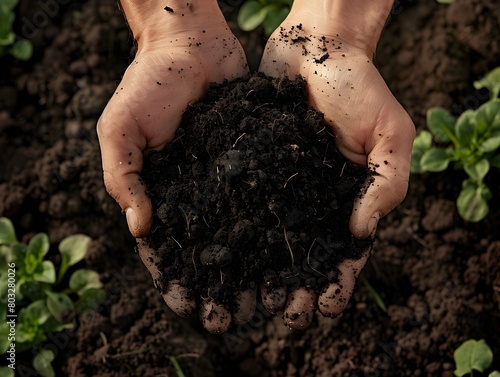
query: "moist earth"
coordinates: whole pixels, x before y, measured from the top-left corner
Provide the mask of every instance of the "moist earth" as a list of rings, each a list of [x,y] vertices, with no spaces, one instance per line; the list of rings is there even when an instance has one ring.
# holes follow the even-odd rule
[[[210,87],[204,100],[191,106],[185,114],[177,137],[165,151],[153,154],[145,159],[143,176],[156,213],[148,240],[159,260],[160,280],[154,284],[162,290],[173,280],[190,289],[196,298],[208,297],[232,307],[236,293],[264,282],[269,285],[285,285],[290,290],[300,285],[317,290],[336,279],[336,265],[346,258],[357,259],[371,247],[372,239],[358,240],[350,233],[348,225],[354,201],[368,183],[373,171],[353,165],[341,155],[336,146],[334,137],[325,125],[321,113],[308,109],[305,81],[299,78],[294,81],[284,78],[272,80],[259,73],[251,77]]]
[[[26,240],[39,231],[48,232],[52,243],[51,256],[57,256],[57,243],[64,237],[81,231],[94,238],[84,264],[100,273],[107,296],[98,306],[77,314],[77,328],[53,338],[45,346],[56,350],[55,375],[75,376],[146,376],[177,375],[168,356],[175,356],[186,376],[293,376],[350,377],[453,376],[453,351],[468,338],[485,339],[495,354],[493,369],[500,370],[500,234],[500,199],[495,195],[490,204],[490,215],[480,224],[465,223],[456,215],[455,202],[464,177],[458,171],[411,176],[409,193],[403,204],[380,222],[371,257],[362,275],[378,292],[388,309],[383,313],[363,283],[358,285],[342,317],[333,320],[319,316],[309,329],[291,332],[279,318],[258,312],[249,325],[237,327],[223,336],[208,335],[197,321],[182,320],[170,312],[152,284],[150,275],[138,258],[121,211],[104,190],[95,122],[133,56],[131,35],[114,0],[91,0],[61,3],[58,12],[28,36],[35,46],[34,57],[28,62],[19,62],[7,57],[0,58],[0,160],[0,215],[12,218],[20,237]],[[487,93],[473,89],[472,83],[499,64],[500,11],[495,0],[456,0],[447,6],[432,0],[397,1],[379,44],[375,61],[391,90],[411,115],[419,131],[425,128],[425,110],[432,106],[444,106],[456,114],[487,101]],[[38,3],[20,1],[15,27],[18,34],[23,36],[23,19],[33,22],[42,9]],[[266,41],[258,34],[240,36],[254,62],[255,45]],[[500,192],[498,170],[492,169],[486,181],[494,194]],[[18,354],[18,367],[30,368],[31,354]],[[237,8],[226,5],[229,17]]]

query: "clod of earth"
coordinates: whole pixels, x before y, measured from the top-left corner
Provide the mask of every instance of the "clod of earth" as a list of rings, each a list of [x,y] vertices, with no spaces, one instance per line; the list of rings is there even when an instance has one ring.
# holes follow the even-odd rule
[[[372,245],[373,239],[357,240],[349,231],[348,224],[355,198],[363,193],[373,172],[367,168],[354,165],[341,155],[335,145],[335,138],[323,122],[322,114],[309,109],[304,79],[270,79],[258,73],[248,78],[211,86],[205,98],[186,110],[177,137],[165,151],[155,153],[145,158],[143,174],[154,208],[153,228],[146,240],[157,255],[162,276],[157,285],[162,294],[173,279],[189,289],[196,300],[210,298],[235,310],[235,294],[264,282],[268,285],[283,284],[289,289],[302,286],[319,291],[323,285],[336,280],[338,263],[347,258],[358,258]]]

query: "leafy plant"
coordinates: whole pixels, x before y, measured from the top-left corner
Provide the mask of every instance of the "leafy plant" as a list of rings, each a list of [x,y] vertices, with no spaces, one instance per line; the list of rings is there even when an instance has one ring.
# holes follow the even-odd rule
[[[52,350],[43,349],[43,344],[47,339],[47,335],[74,327],[75,311],[79,304],[91,296],[95,298],[103,294],[102,285],[96,272],[88,269],[78,269],[72,273],[69,280],[65,280],[67,269],[84,259],[90,239],[88,236],[80,234],[69,236],[60,242],[59,249],[61,260],[58,273],[52,261],[45,259],[50,248],[48,236],[43,233],[35,235],[27,245],[18,241],[11,221],[6,218],[0,218],[0,299],[1,303],[0,316],[0,354],[5,354],[14,341],[16,351],[38,350],[32,364],[39,374],[45,377],[55,376],[51,364],[55,356]],[[9,333],[10,328],[7,319],[11,315],[15,315],[15,334]]]
[[[473,339],[469,339],[460,345],[455,351],[453,356],[455,361],[456,367],[454,372],[455,376],[460,377],[468,374],[473,377],[473,370],[483,372],[489,368],[493,361],[493,353],[487,344],[483,339],[478,341]],[[494,371],[489,374],[489,377],[495,377],[500,376],[500,372]]]
[[[245,31],[250,31],[262,25],[266,34],[269,35],[279,26],[289,13],[293,0],[247,0],[241,7],[238,14],[238,24],[241,29]]]
[[[15,18],[14,10],[18,3],[18,0],[2,0],[0,3],[0,56],[8,53],[20,60],[28,60],[31,58],[33,50],[32,44],[28,40],[22,39],[18,39],[13,31],[13,25]]]
[[[455,168],[463,169],[469,177],[462,182],[462,189],[457,200],[457,206],[460,216],[467,221],[478,222],[485,218],[489,211],[488,203],[493,194],[483,180],[492,166],[500,169],[500,154],[498,150],[500,146],[500,100],[498,96],[500,92],[500,67],[490,72],[480,80],[473,83],[477,89],[487,88],[490,94],[490,100],[475,110],[467,110],[456,119],[444,108],[437,107],[429,109],[427,113],[427,124],[429,131],[422,131],[415,139],[412,153],[411,172],[415,173],[432,172],[441,172],[448,168],[449,164],[453,163]]]

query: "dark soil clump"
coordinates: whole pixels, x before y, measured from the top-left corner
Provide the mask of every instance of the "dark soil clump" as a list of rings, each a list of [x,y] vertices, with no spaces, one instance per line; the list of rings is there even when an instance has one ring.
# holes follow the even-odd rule
[[[354,200],[361,192],[372,172],[368,168],[356,166],[345,159],[335,146],[335,139],[323,122],[322,114],[308,109],[305,80],[271,80],[261,75],[254,75],[248,79],[211,86],[205,99],[189,108],[185,114],[177,138],[165,151],[154,153],[145,160],[143,175],[156,212],[148,242],[159,255],[163,281],[156,284],[163,291],[169,281],[176,280],[193,291],[196,297],[210,297],[231,307],[236,293],[261,282],[282,283],[290,287],[302,285],[319,290],[326,283],[336,280],[336,264],[347,258],[359,258],[372,243],[372,239],[358,240],[349,232],[348,223]]]

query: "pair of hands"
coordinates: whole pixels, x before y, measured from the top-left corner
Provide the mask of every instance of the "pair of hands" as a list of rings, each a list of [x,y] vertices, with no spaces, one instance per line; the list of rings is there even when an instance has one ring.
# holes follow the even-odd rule
[[[140,257],[156,283],[161,272],[157,269],[154,253],[142,238],[148,234],[152,221],[152,206],[140,177],[144,152],[159,150],[173,140],[184,110],[192,103],[202,98],[210,82],[223,82],[247,75],[248,69],[243,49],[228,27],[215,1],[208,0],[198,3],[176,2],[167,10],[142,6],[133,0],[121,0],[127,19],[138,43],[138,52],[100,118],[97,128],[101,148],[105,186],[124,211],[132,235],[137,238]],[[334,129],[340,151],[355,164],[376,167],[377,176],[362,199],[356,200],[350,222],[350,229],[355,237],[362,239],[374,234],[378,220],[401,202],[407,191],[411,151],[415,130],[411,119],[392,94],[371,61],[378,35],[373,36],[364,43],[350,32],[342,33],[346,26],[328,24],[329,30],[336,30],[335,35],[325,28],[324,12],[312,13],[308,1],[296,0],[288,17],[268,40],[259,70],[271,77],[287,76],[294,79],[299,74],[306,80],[310,105],[324,114],[326,122]],[[361,259],[344,261],[339,267],[339,282],[325,287],[319,295],[302,287],[288,293],[285,287],[271,288],[263,283],[261,289],[263,306],[271,312],[283,310],[285,323],[292,328],[304,328],[309,325],[317,308],[324,316],[335,317],[342,313],[353,291],[356,280],[369,256],[369,249]],[[234,314],[215,302],[205,301],[199,311],[200,319],[207,330],[214,333],[225,332],[232,323],[241,324],[248,322],[255,311],[256,290],[240,292],[238,309]],[[191,316],[196,310],[196,303],[187,290],[176,282],[171,282],[163,296],[169,307],[180,316]],[[151,25],[142,21],[147,18]]]

